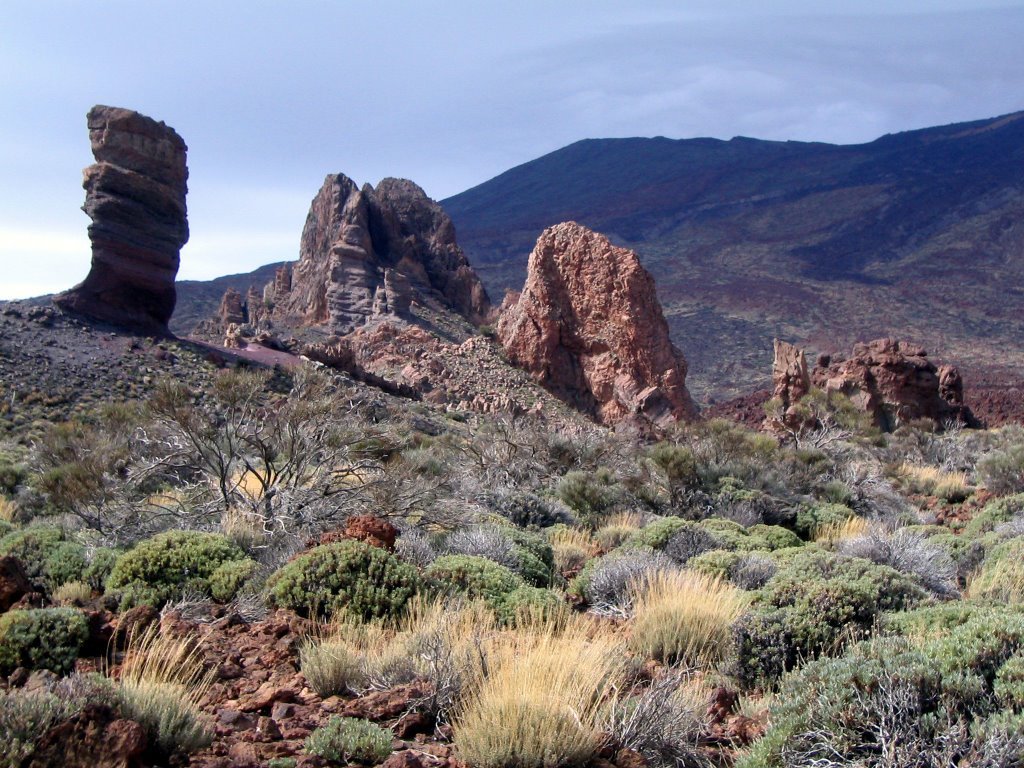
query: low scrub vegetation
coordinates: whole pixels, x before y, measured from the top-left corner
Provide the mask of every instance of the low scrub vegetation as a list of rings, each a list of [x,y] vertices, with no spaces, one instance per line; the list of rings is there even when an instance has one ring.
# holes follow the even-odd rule
[[[295,761],[378,764],[390,756],[393,735],[478,768],[550,768],[604,760],[658,766],[1011,766],[1021,764],[1024,702],[1024,486],[1019,481],[1020,432],[905,427],[887,436],[866,428],[843,400],[813,399],[818,426],[772,437],[719,420],[673,427],[655,443],[569,419],[556,427],[531,416],[476,416],[388,398],[319,371],[227,371],[201,390],[157,381],[147,405],[114,406],[36,431],[33,445],[0,450],[17,461],[0,462],[0,552],[10,586],[0,616],[0,732],[7,765],[27,765],[52,728],[84,713],[136,721],[146,734],[145,762],[182,765],[189,753],[283,766]],[[248,634],[260,638],[242,654],[212,652],[203,642]],[[89,685],[75,669],[110,672]],[[281,668],[253,672],[269,659]]]

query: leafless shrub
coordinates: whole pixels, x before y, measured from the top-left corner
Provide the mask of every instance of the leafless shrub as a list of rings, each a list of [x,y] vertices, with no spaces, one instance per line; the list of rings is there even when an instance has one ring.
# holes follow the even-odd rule
[[[444,545],[447,553],[483,557],[513,570],[520,569],[519,560],[516,555],[513,542],[496,526],[482,525],[455,531],[446,538]]]
[[[745,590],[756,590],[764,586],[775,574],[778,569],[778,564],[770,557],[756,553],[751,553],[743,558],[735,565],[730,574],[730,580],[737,586]]]
[[[661,552],[639,549],[617,550],[602,558],[595,566],[584,589],[584,594],[591,611],[600,615],[631,616],[637,591],[653,573],[665,570],[675,570],[679,567],[671,558]]]
[[[630,690],[626,695],[614,698],[608,707],[600,726],[617,744],[640,753],[650,766],[677,766],[681,768],[703,768],[712,764],[700,750],[700,742],[708,730],[704,713],[706,702],[701,700],[697,692],[689,687],[686,673],[671,670],[657,678],[647,688]]]
[[[426,534],[417,528],[408,528],[400,534],[395,543],[395,553],[403,560],[419,568],[424,568],[440,555],[434,548]]]
[[[946,550],[935,544],[929,543],[926,537],[917,532],[899,529],[889,534],[880,526],[872,526],[865,534],[839,541],[837,547],[840,552],[891,567],[916,578],[923,586],[939,596],[950,597],[957,594],[957,566]]]
[[[663,550],[665,554],[678,564],[683,565],[692,558],[705,552],[723,547],[721,540],[705,529],[696,525],[688,524],[669,539]]]

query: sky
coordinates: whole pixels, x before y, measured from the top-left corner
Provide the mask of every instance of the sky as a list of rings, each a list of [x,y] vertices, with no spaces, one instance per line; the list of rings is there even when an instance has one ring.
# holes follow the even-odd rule
[[[3,0],[0,10],[0,104],[0,300],[33,296],[69,288],[87,274],[90,256],[81,172],[92,161],[84,115],[94,103],[135,109],[175,128],[188,144],[190,242],[183,248],[179,279],[209,279],[296,257],[308,205],[328,173],[342,172],[362,184],[393,175],[414,180],[436,199],[452,196],[508,169],[581,139],[631,136],[730,137],[858,143],[892,132],[978,119],[1024,110],[1024,0],[560,0],[405,0],[244,0]]]

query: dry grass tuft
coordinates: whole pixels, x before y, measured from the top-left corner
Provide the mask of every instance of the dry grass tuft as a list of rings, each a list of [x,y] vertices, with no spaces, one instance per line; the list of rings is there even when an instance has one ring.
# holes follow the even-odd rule
[[[126,715],[144,725],[151,741],[168,755],[178,751],[190,752],[208,745],[211,739],[198,706],[213,680],[213,669],[205,670],[197,639],[191,636],[177,637],[161,633],[156,624],[130,637],[120,672],[118,697]]]
[[[580,616],[559,624],[539,622],[497,635],[488,653],[486,674],[461,708],[455,722],[455,735],[461,759],[480,768],[542,768],[583,763],[593,758],[602,743],[598,724],[602,702],[621,676],[623,655],[620,644],[607,632],[600,631],[597,624]]]
[[[840,523],[831,523],[820,526],[814,533],[814,539],[815,543],[831,548],[841,541],[866,535],[871,527],[868,519],[852,516]]]
[[[707,667],[719,661],[728,642],[730,626],[743,613],[748,603],[748,596],[740,589],[718,578],[685,570],[681,571],[662,571],[651,574],[640,588],[632,624],[631,646],[646,657],[672,664],[680,663],[693,667]]]
[[[1002,559],[996,562],[986,565],[969,580],[965,594],[968,599],[977,600],[987,600],[1014,605],[1024,604],[1024,564],[1016,559]]]
[[[10,523],[14,523],[18,517],[19,509],[18,504],[13,500],[0,495],[0,520]]]
[[[643,519],[641,515],[631,512],[620,512],[609,517],[602,526],[595,531],[594,538],[603,551],[609,551],[619,546],[634,532],[643,526]]]
[[[66,606],[79,606],[84,604],[92,598],[92,589],[89,585],[79,581],[65,582],[53,592],[53,602],[59,605]]]
[[[227,537],[243,549],[250,550],[264,542],[268,538],[263,526],[263,521],[253,515],[235,507],[232,507],[221,513],[220,526],[221,533]]]
[[[960,502],[970,496],[973,491],[967,480],[967,474],[963,472],[949,472],[932,466],[918,466],[904,462],[897,467],[896,474],[910,492],[938,497],[951,502]]]
[[[555,566],[559,573],[569,573],[577,570],[599,553],[600,548],[589,531],[577,528],[559,526],[553,529],[548,538],[553,550]]]

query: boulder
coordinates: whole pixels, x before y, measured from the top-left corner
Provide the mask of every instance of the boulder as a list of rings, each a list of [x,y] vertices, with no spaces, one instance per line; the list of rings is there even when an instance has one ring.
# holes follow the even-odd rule
[[[89,135],[96,163],[85,170],[83,185],[87,194],[83,209],[92,220],[88,230],[93,250],[90,273],[82,283],[53,299],[66,310],[131,330],[169,336],[168,324],[177,300],[174,283],[180,260],[179,251],[189,238],[186,211],[187,176],[185,141],[170,127],[131,110],[96,105],[88,114]]]
[[[521,294],[505,299],[497,325],[497,335],[511,362],[529,372],[534,379],[558,397],[609,425],[636,418],[662,425],[677,419],[692,419],[697,412],[684,383],[688,366],[681,352],[672,343],[653,280],[634,252],[612,245],[607,238],[572,221],[543,231],[529,258],[527,281]]]

